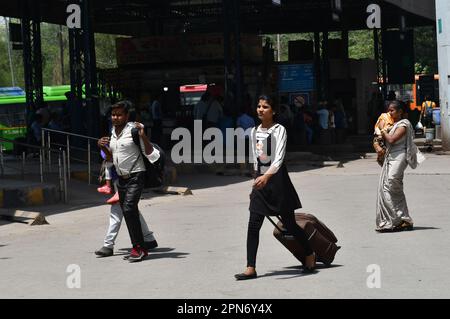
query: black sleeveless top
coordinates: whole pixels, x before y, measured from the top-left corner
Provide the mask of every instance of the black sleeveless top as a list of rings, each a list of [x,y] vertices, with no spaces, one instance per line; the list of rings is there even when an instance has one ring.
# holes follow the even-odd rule
[[[268,216],[272,216],[289,214],[302,207],[297,193],[291,181],[285,164],[283,163],[279,169],[269,180],[264,188],[257,190],[253,188],[252,192],[250,195],[250,203],[249,210],[253,212]],[[262,162],[258,156],[257,159],[257,175],[261,177],[261,166],[271,166],[272,160]],[[266,139],[268,157],[271,158],[272,134],[269,134]]]

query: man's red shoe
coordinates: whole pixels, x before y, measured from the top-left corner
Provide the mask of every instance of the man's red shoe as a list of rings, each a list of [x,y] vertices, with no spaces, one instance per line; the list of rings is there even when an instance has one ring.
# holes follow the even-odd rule
[[[128,261],[131,262],[139,262],[143,260],[147,255],[148,257],[148,251],[138,245],[138,246],[132,248],[131,252],[128,258]]]

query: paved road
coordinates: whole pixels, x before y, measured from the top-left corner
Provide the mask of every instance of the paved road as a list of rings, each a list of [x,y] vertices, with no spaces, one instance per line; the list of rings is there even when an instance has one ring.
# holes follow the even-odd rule
[[[379,168],[373,158],[361,159],[346,163],[344,168],[291,166],[291,177],[301,197],[305,212],[314,213],[334,231],[342,248],[337,254],[333,268],[321,268],[315,275],[301,275],[298,261],[271,236],[272,227],[267,221],[263,226],[257,263],[258,279],[237,283],[232,275],[244,269],[248,198],[251,181],[243,177],[200,175],[185,176],[179,183],[193,187],[194,196],[178,196],[152,197],[141,201],[141,210],[155,231],[160,247],[141,263],[130,264],[121,258],[129,244],[126,228],[120,233],[114,257],[99,259],[92,253],[101,246],[108,220],[108,206],[100,204],[103,199],[96,197],[94,187],[81,186],[77,197],[73,199],[67,213],[59,205],[45,208],[50,225],[40,226],[3,222],[0,226],[0,298],[265,298],[450,298],[450,234],[450,156],[430,155],[427,161],[418,170],[408,170],[405,179],[406,196],[416,227],[416,231],[390,234],[379,234],[374,231],[375,205]],[[79,265],[81,273],[81,288],[67,288],[67,280],[73,273],[66,271],[70,264]],[[369,288],[367,266],[379,265],[381,288]]]

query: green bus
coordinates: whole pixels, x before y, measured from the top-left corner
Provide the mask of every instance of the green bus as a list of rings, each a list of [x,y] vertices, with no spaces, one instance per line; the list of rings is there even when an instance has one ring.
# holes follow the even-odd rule
[[[15,87],[7,87],[5,88],[0,88],[0,137],[5,139],[12,140],[19,138],[25,138],[27,133],[26,122],[26,100],[25,93],[21,88]],[[50,110],[55,109],[61,109],[67,100],[65,93],[70,91],[70,85],[63,85],[59,86],[43,86],[44,100],[47,103]],[[3,150],[10,151],[14,148],[12,143],[2,143]]]

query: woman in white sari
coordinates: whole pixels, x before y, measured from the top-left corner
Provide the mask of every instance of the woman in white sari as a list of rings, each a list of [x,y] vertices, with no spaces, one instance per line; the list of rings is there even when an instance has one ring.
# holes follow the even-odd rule
[[[382,130],[381,134],[387,144],[387,148],[384,162],[379,182],[376,211],[376,231],[381,232],[387,232],[413,229],[413,221],[409,214],[406,198],[403,189],[403,182],[404,172],[408,165],[414,169],[418,166],[418,162],[422,162],[424,158],[413,141],[414,135],[414,131],[410,122],[404,118],[406,114],[405,106],[400,101],[392,101],[389,106],[388,112],[394,120],[394,126],[389,130]]]

